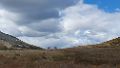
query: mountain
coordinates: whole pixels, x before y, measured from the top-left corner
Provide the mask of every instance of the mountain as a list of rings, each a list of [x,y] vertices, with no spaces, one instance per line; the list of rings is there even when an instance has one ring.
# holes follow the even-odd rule
[[[93,45],[89,45],[84,47],[93,48],[120,48],[120,37],[113,39],[99,44]]]
[[[42,49],[42,48],[32,45],[29,44],[24,42],[17,38],[11,35],[7,34],[4,33],[0,31],[0,49]]]

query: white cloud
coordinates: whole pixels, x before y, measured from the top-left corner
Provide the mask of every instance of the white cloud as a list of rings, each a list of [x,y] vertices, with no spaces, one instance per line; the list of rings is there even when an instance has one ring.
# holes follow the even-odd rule
[[[24,41],[34,45],[39,46],[43,48],[49,48],[47,47],[55,48],[53,47],[62,48],[71,47],[71,46],[67,44],[71,43],[67,41],[62,38],[61,39],[53,38],[37,37],[30,37],[22,36],[24,37],[19,37],[19,39],[22,39]]]
[[[15,24],[15,22],[19,19],[19,15],[8,11],[6,9],[0,8],[0,29],[1,31],[6,33],[9,34],[16,35],[14,36],[20,35],[20,31],[18,29],[18,25]]]
[[[62,28],[63,32],[65,32],[68,39],[75,38],[77,39],[74,39],[76,43],[77,40],[77,44],[88,44],[99,43],[113,38],[114,37],[120,36],[120,22],[119,24],[120,20],[120,12],[108,13],[104,11],[99,9],[96,5],[85,4],[80,1],[80,2],[73,6],[69,7],[62,11],[60,11],[61,13],[62,18],[61,21]]]

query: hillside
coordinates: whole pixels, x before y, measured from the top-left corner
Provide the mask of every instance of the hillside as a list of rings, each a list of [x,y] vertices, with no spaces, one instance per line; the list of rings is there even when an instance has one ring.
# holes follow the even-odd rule
[[[113,39],[99,44],[93,45],[83,46],[79,46],[81,47],[94,48],[120,48],[120,37]]]
[[[24,42],[13,36],[6,34],[2,32],[0,32],[0,49],[42,49],[42,48],[32,45],[29,44]]]
[[[120,47],[120,37],[113,39],[109,41],[102,43],[103,45],[115,47]]]

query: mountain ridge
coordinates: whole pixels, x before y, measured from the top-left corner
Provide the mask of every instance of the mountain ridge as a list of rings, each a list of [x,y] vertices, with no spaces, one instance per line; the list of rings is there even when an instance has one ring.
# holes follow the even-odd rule
[[[0,43],[1,45],[0,46],[7,49],[43,49],[41,48],[36,46],[26,43],[19,39],[11,35],[7,34],[4,33],[0,31]]]

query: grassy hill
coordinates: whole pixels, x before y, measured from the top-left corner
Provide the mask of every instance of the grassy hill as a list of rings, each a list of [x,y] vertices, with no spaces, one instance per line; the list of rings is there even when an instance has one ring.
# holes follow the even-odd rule
[[[113,39],[99,44],[93,45],[84,46],[80,46],[80,47],[87,48],[120,48],[120,37]]]

